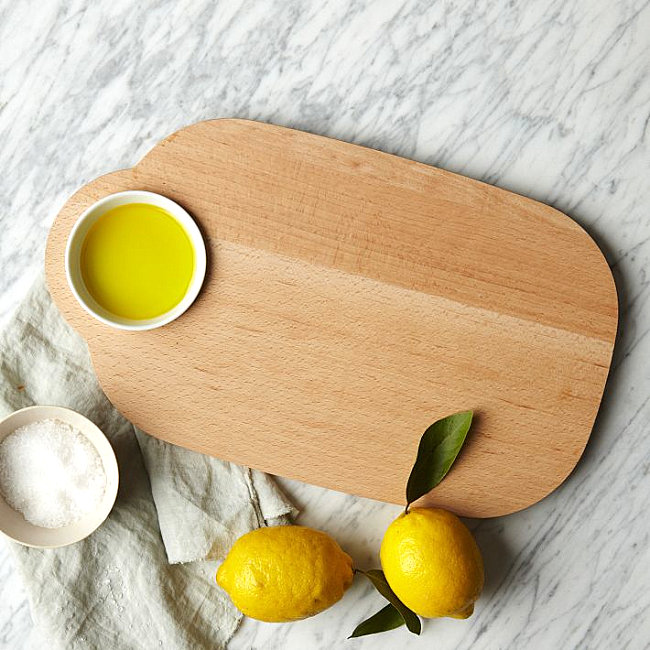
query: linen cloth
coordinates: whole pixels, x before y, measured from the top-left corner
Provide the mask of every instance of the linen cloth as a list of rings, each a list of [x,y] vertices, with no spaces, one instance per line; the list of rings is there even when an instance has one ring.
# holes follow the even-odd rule
[[[285,523],[294,509],[267,475],[164,443],[137,430],[111,405],[96,380],[85,342],[64,322],[40,277],[0,336],[0,416],[33,404],[66,406],[86,415],[107,435],[116,453],[120,474],[120,484],[116,503],[107,520],[89,538],[65,548],[44,550],[25,547],[8,541],[28,593],[33,620],[47,648],[121,650],[224,648],[242,617],[215,583],[215,569],[237,536],[267,523]]]

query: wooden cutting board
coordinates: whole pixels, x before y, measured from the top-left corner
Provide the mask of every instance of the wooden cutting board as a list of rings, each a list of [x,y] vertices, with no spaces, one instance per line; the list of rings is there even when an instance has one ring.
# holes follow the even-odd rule
[[[194,124],[161,142],[133,168],[103,176],[83,187],[65,203],[50,232],[46,258],[47,277],[52,296],[68,321],[87,340],[101,385],[117,408],[140,428],[166,441],[277,474],[363,496],[403,504],[405,485],[422,432],[436,419],[459,410],[474,409],[477,417],[464,450],[447,478],[422,503],[447,507],[463,515],[485,517],[509,513],[533,504],[555,489],[574,468],[588,440],[608,373],[617,325],[617,297],[612,275],[597,245],[574,221],[551,207],[452,173],[365,148],[285,128],[241,120],[218,120]],[[178,320],[160,329],[143,332],[116,331],[94,320],[78,305],[66,284],[63,253],[71,226],[86,207],[106,194],[129,189],[153,190],[176,200],[194,216],[205,236],[209,255],[208,277],[196,304]]]

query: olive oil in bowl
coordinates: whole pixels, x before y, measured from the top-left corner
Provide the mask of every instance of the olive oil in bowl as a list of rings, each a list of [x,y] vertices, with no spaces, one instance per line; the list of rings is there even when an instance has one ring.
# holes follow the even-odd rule
[[[144,190],[128,190],[106,196],[90,206],[81,214],[70,231],[65,251],[65,272],[71,292],[86,312],[106,325],[124,330],[139,331],[161,327],[181,316],[195,300],[201,290],[207,268],[207,252],[201,231],[192,217],[178,204],[165,196]]]
[[[103,309],[119,317],[131,320],[153,319],[170,311],[182,301],[188,290],[194,273],[195,255],[191,240],[183,226],[163,208],[144,203],[128,203],[111,209],[98,218],[88,231],[82,244],[80,262],[81,276],[88,292]]]

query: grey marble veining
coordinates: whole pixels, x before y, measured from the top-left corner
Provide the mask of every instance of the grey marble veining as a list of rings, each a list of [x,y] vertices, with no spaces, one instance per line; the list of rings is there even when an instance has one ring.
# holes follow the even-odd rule
[[[382,636],[343,642],[358,622],[381,606],[380,599],[359,579],[341,602],[318,617],[290,625],[267,625],[246,620],[230,645],[234,649],[381,648],[499,649],[504,648],[645,648],[650,642],[650,519],[644,514],[650,489],[650,8],[648,0],[516,2],[440,1],[371,1],[164,0],[136,3],[129,0],[0,2],[0,322],[7,318],[42,265],[45,238],[53,217],[71,191],[102,173],[132,165],[161,138],[188,123],[221,116],[247,117],[302,129],[374,147],[471,176],[555,205],[581,223],[601,245],[614,272],[620,296],[621,324],[613,368],[597,424],[581,463],[566,483],[543,502],[521,513],[493,520],[470,521],[486,559],[487,587],[471,620],[428,620],[419,640],[400,629]],[[303,509],[302,521],[331,532],[362,567],[376,566],[380,538],[398,508],[284,480],[285,489]],[[0,648],[38,648],[20,579],[3,544],[0,551]]]

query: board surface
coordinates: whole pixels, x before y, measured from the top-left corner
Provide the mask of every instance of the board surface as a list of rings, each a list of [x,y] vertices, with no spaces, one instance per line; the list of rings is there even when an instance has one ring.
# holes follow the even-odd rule
[[[432,421],[458,410],[473,409],[477,418],[459,459],[443,483],[423,499],[422,504],[445,506],[463,515],[483,517],[507,514],[537,502],[561,483],[575,466],[588,440],[608,374],[617,326],[617,296],[611,272],[593,240],[571,219],[547,205],[442,170],[369,149],[289,129],[242,120],[216,120],[191,125],[161,142],[133,168],[103,176],[81,188],[63,207],[50,232],[46,256],[47,281],[53,298],[70,324],[87,340],[100,383],[115,406],[141,429],[169,442],[284,476],[375,499],[403,504],[405,486],[421,434]],[[64,252],[68,233],[83,210],[102,196],[131,188],[159,192],[178,202],[194,216],[205,237],[209,255],[207,279],[198,300],[181,318],[157,330],[137,332],[114,330],[96,321],[77,304],[65,281]]]

